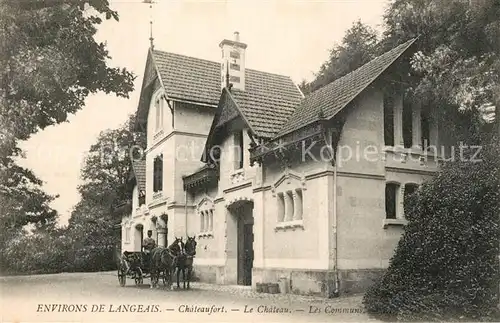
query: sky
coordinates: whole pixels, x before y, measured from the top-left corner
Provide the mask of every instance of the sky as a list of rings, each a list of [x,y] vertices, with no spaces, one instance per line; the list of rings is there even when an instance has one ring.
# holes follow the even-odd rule
[[[233,39],[234,30],[240,32],[240,40],[248,45],[246,52],[246,67],[290,76],[297,84],[304,79],[310,81],[322,63],[326,60],[333,45],[340,42],[346,31],[357,19],[381,31],[383,13],[387,4],[387,0],[343,0],[303,1],[283,0],[270,1],[264,0],[189,1],[173,0],[157,0],[152,9],[140,0],[110,0],[111,7],[120,15],[119,22],[111,20],[99,25],[96,39],[107,44],[111,58],[109,62],[111,66],[125,67],[136,75],[135,88],[129,99],[120,98],[102,93],[89,96],[83,109],[69,117],[68,122],[47,128],[19,145],[25,150],[26,158],[18,163],[33,170],[38,177],[44,181],[44,188],[47,193],[60,195],[51,205],[60,213],[60,225],[66,224],[73,206],[80,200],[76,187],[80,182],[80,170],[85,154],[103,130],[117,128],[126,121],[128,115],[136,111],[149,43],[151,19],[153,23],[153,33],[155,49],[216,61],[220,59],[219,43],[224,39]]]

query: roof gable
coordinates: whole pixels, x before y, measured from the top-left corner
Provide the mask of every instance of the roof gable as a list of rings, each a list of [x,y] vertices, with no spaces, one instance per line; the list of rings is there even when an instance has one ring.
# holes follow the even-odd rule
[[[143,126],[146,124],[148,115],[151,98],[154,91],[162,86],[162,83],[155,65],[151,49],[149,49],[148,52],[143,79],[141,87],[141,92],[139,97],[139,101],[137,113],[137,118],[139,124],[135,125],[143,128],[139,128],[138,130],[144,130],[147,128]],[[144,133],[147,131],[143,131]]]
[[[276,137],[280,137],[323,118],[329,119],[333,117],[362,92],[368,86],[374,81],[390,66],[414,43],[416,39],[412,39],[404,43],[381,55],[352,72],[336,80],[312,93],[304,98],[287,121],[283,125]]]
[[[224,88],[221,95],[216,113],[212,121],[212,124],[207,138],[205,144],[205,152],[209,151],[213,145],[217,144],[217,138],[220,134],[220,130],[229,122],[238,118],[239,117],[244,121],[253,133],[252,128],[245,117],[242,113],[231,94],[226,88]],[[206,153],[202,157],[202,162],[207,162]]]

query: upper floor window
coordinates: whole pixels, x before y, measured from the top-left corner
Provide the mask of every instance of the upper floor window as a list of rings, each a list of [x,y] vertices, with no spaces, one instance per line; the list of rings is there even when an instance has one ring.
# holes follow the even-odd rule
[[[386,146],[394,146],[395,141],[394,138],[394,98],[391,94],[384,93],[383,105],[384,113],[383,118],[384,116],[384,142]]]
[[[157,96],[155,100],[154,106],[155,112],[155,131],[160,131],[163,127],[163,121],[164,117],[163,112],[163,104],[164,100],[160,97],[162,96]]]
[[[162,191],[163,187],[163,157],[164,156],[160,155],[154,159],[153,170],[153,192],[155,192]]]
[[[235,170],[243,168],[244,156],[243,131],[239,131],[234,133],[234,166]]]
[[[405,100],[403,101],[402,122],[403,138],[404,148],[411,148],[413,143],[413,129],[412,125],[413,121],[413,109],[410,101],[409,100]]]
[[[138,199],[139,205],[140,206],[144,204],[145,204],[145,199],[146,195],[144,191],[142,190],[140,190],[138,195]]]
[[[426,149],[426,148],[430,146],[430,117],[429,112],[427,107],[426,107],[421,110],[421,142],[422,148]]]

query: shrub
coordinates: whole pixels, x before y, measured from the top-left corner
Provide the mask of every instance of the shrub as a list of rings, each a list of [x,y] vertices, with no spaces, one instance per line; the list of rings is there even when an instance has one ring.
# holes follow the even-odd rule
[[[482,162],[462,161],[458,160],[446,163],[432,180],[424,184],[409,202],[406,211],[408,223],[389,265],[387,272],[365,294],[363,302],[369,313],[382,313],[396,316],[397,319],[424,319],[428,320],[465,317],[470,319],[488,316],[494,312],[498,303],[498,295],[500,191],[500,144],[484,146],[480,155]]]

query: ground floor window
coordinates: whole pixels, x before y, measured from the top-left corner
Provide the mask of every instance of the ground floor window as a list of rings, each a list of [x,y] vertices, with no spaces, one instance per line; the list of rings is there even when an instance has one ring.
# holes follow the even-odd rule
[[[413,183],[407,183],[403,185],[399,183],[390,182],[386,184],[385,191],[385,203],[386,219],[403,219],[406,208],[407,208],[408,198],[414,194],[418,189],[420,185]]]
[[[213,230],[213,210],[205,210],[199,212],[200,222],[200,231],[201,233],[208,232],[212,232]]]
[[[277,196],[277,221],[282,222],[295,221],[302,220],[303,216],[303,198],[302,189],[296,189],[294,190],[290,190],[278,193]]]
[[[199,205],[197,212],[199,219],[199,236],[213,236],[214,224],[214,204],[210,201],[206,200]]]
[[[385,203],[386,219],[396,219],[397,217],[397,206],[398,198],[399,184],[395,183],[387,183],[385,189]]]
[[[420,185],[412,183],[406,183],[404,187],[404,198],[403,202],[404,206],[404,210],[405,214],[408,206],[408,200],[412,195],[416,193]]]

